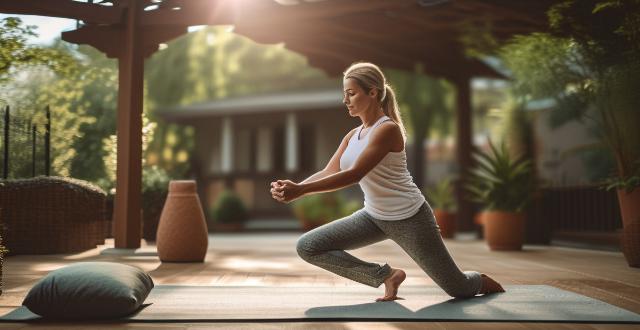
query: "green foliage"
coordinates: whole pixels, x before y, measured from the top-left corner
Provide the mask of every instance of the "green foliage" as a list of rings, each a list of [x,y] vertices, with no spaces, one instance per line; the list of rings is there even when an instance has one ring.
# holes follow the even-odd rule
[[[93,182],[99,182],[108,191],[106,182],[110,181],[104,162],[104,158],[107,154],[103,147],[103,140],[116,133],[118,80],[118,67],[116,59],[107,59],[105,55],[88,45],[80,45],[76,51],[83,59],[83,69],[84,83],[81,88],[82,94],[77,102],[83,106],[86,115],[97,119],[92,124],[81,124],[79,131],[83,138],[75,140],[72,146],[76,151],[77,156],[71,161],[70,175],[77,178]]]
[[[314,194],[303,197],[291,203],[293,209],[295,214],[300,217],[304,217],[305,220],[312,223],[327,223],[340,218],[350,215],[361,208],[360,204],[356,201],[347,202],[347,201],[343,193],[337,192],[327,192],[329,193]]]
[[[248,211],[240,197],[233,190],[223,190],[220,194],[215,204],[211,209],[211,218],[214,222],[221,223],[244,223],[249,217]]]
[[[619,189],[625,189],[627,194],[631,194],[634,189],[640,187],[640,159],[635,162],[635,164],[637,171],[635,174],[623,177],[617,176],[613,176],[605,179],[602,183],[606,185],[599,188],[600,189],[605,189],[608,191],[614,188]]]
[[[453,211],[455,209],[456,205],[453,186],[450,178],[446,178],[442,180],[437,182],[434,186],[425,188],[424,193],[430,205],[435,209],[449,210]]]
[[[96,183],[101,186],[104,190],[109,191],[111,195],[116,193],[115,187],[116,181],[117,159],[117,135],[112,135],[108,138],[103,139],[103,147],[105,152],[104,161],[106,173],[108,175],[107,179],[100,180]],[[153,190],[163,194],[167,192],[168,186],[171,179],[169,174],[166,170],[155,165],[147,165],[144,157],[142,163],[143,167],[142,180],[142,192]],[[150,122],[148,118],[143,115],[142,152],[146,153],[149,143],[153,140],[156,123]]]
[[[473,157],[477,162],[476,168],[471,169],[469,182],[463,185],[471,194],[470,200],[487,205],[487,211],[519,212],[523,210],[532,198],[535,188],[535,182],[531,166],[531,161],[518,158],[512,161],[506,146],[505,140],[502,140],[501,149],[497,150],[493,143],[489,142],[493,155],[483,151],[473,153]]]
[[[27,66],[43,66],[50,69],[60,75],[73,75],[79,66],[76,60],[66,52],[58,49],[46,47],[40,47],[27,44],[27,38],[38,35],[35,32],[36,26],[23,26],[21,19],[14,17],[7,17],[0,20],[0,84],[8,83],[15,74],[15,70]]]
[[[525,110],[525,99],[516,93],[511,89],[506,95],[507,97],[501,108],[493,111],[492,115],[501,118],[494,130],[496,136],[507,141],[508,151],[511,157],[523,160],[527,160],[532,164],[536,164],[540,154],[541,143],[535,133],[534,124],[537,112]],[[535,180],[536,184],[541,181],[538,177],[536,168],[532,166],[531,173]]]
[[[601,127],[605,141],[617,159],[620,178],[632,176],[638,168],[631,160],[640,158],[640,94],[637,89],[640,84],[640,23],[640,0],[600,1],[586,0],[582,1],[570,1],[554,6],[549,13],[553,34],[535,34],[517,38],[500,52],[511,72],[520,92],[534,99],[552,97],[558,101],[558,106],[551,117],[553,127],[557,127],[570,120],[591,119]]]
[[[162,169],[155,165],[143,167],[142,182],[142,193],[149,191],[153,191],[159,194],[164,194],[168,193],[169,184],[171,180],[166,170]]]
[[[413,136],[413,140],[423,140],[429,137],[432,128],[438,136],[447,136],[451,131],[451,125],[453,117],[454,91],[453,87],[443,79],[436,78],[422,74],[422,67],[418,65],[413,73],[404,71],[387,69],[385,72],[386,77],[396,93],[396,98],[407,127],[408,133]]]

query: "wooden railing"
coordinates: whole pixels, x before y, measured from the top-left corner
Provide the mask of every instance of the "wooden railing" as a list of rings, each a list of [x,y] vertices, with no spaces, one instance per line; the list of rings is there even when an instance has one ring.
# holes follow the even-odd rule
[[[527,225],[526,242],[544,244],[549,243],[554,231],[598,232],[607,233],[622,228],[622,221],[616,192],[599,189],[600,184],[589,184],[591,185],[545,188],[542,192],[541,197],[534,200],[527,209]]]

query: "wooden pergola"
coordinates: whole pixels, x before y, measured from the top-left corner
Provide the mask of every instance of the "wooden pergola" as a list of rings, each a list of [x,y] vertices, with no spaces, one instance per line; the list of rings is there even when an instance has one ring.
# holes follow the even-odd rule
[[[470,77],[503,77],[480,60],[466,57],[460,39],[462,26],[485,26],[499,39],[546,29],[548,25],[546,12],[557,0],[520,1],[500,0],[329,0],[322,1],[275,0],[121,0],[80,2],[68,0],[5,0],[0,3],[0,13],[49,16],[81,20],[83,24],[76,30],[62,33],[62,39],[71,43],[91,45],[110,57],[119,59],[119,79],[117,133],[117,171],[114,236],[116,248],[140,248],[142,152],[143,60],[158,50],[159,44],[186,34],[188,26],[203,25],[234,25],[234,32],[260,43],[284,43],[286,48],[306,56],[310,65],[322,69],[332,76],[339,76],[351,63],[363,60],[373,62],[382,67],[413,71],[416,63],[422,63],[426,74],[447,78],[457,87],[456,105],[457,127],[457,159],[460,178],[464,179],[471,164],[471,126]],[[458,223],[460,231],[473,229],[473,210],[458,188]]]

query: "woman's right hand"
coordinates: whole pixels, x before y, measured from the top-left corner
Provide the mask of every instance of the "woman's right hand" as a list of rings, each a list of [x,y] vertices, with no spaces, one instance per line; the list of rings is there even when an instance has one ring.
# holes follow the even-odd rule
[[[276,188],[280,188],[282,186],[275,182],[271,182],[271,187],[272,187],[270,191],[272,195],[273,198],[281,202],[285,199],[282,197],[283,193],[284,192],[280,192],[276,191]]]

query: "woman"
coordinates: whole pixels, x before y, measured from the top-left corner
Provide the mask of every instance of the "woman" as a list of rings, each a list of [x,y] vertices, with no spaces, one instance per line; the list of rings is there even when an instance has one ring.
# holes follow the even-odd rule
[[[391,301],[399,298],[397,294],[399,286],[406,278],[405,272],[387,265],[363,261],[344,251],[359,248],[392,238],[448,295],[455,297],[472,297],[478,294],[505,291],[502,286],[486,275],[473,271],[462,272],[454,262],[445,246],[431,208],[413,181],[406,167],[405,140],[406,133],[393,92],[381,70],[372,63],[355,63],[345,71],[343,80],[344,100],[350,115],[359,117],[364,123],[347,134],[325,169],[299,183],[288,180],[279,180],[270,184],[273,198],[281,202],[289,203],[305,195],[333,191],[359,182],[365,196],[364,208],[350,215],[305,233],[297,242],[297,251],[301,258],[310,263],[344,277],[376,288],[385,283],[385,296],[375,301]]]

